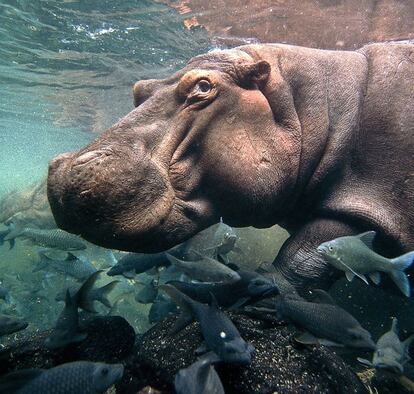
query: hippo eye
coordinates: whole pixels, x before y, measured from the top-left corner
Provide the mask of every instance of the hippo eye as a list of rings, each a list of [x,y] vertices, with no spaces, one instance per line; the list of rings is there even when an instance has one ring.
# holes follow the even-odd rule
[[[206,93],[210,92],[212,88],[212,87],[209,81],[203,79],[203,80],[198,81],[198,82],[195,86],[194,90],[196,91],[194,92]]]

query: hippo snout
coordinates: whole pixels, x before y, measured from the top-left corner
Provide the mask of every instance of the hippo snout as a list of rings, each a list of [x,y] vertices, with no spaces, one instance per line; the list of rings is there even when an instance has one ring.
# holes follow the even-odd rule
[[[57,170],[63,163],[68,161],[68,160],[72,159],[75,154],[76,153],[71,152],[68,152],[61,154],[52,159],[49,164],[49,172],[53,172]]]

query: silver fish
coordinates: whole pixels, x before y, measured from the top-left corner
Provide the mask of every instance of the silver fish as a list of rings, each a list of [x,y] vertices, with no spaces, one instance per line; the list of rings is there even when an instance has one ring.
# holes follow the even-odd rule
[[[10,224],[12,230],[4,237],[4,241],[11,241],[18,237],[30,239],[34,244],[50,248],[54,248],[67,251],[81,250],[86,249],[86,245],[80,237],[60,229],[50,229],[24,228]]]
[[[323,255],[328,262],[338,269],[344,272],[349,282],[356,276],[368,284],[366,276],[367,274],[375,284],[380,284],[380,272],[387,273],[405,296],[410,297],[410,287],[408,279],[406,275],[403,271],[412,265],[414,258],[414,251],[410,252],[398,257],[390,259],[382,256],[373,251],[372,243],[376,235],[376,231],[370,231],[354,236],[348,236],[340,237],[330,241],[322,243],[316,250]]]
[[[171,263],[178,269],[193,279],[209,282],[233,282],[240,279],[240,275],[235,271],[216,260],[212,258],[205,256],[199,254],[199,260],[195,261],[185,261],[177,258],[167,253],[166,256]]]

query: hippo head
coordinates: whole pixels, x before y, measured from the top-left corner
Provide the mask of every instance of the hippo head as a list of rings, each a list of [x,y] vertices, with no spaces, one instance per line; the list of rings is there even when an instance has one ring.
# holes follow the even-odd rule
[[[54,216],[59,227],[77,234],[94,243],[107,247],[139,252],[152,252],[166,249],[187,239],[196,233],[223,218],[229,225],[265,227],[276,223],[285,213],[295,185],[299,164],[300,139],[298,135],[299,123],[295,114],[292,97],[289,89],[276,68],[241,49],[213,52],[193,58],[184,69],[164,80],[146,80],[137,82],[133,87],[135,109],[84,149],[56,157],[50,164],[48,180],[48,196]]]

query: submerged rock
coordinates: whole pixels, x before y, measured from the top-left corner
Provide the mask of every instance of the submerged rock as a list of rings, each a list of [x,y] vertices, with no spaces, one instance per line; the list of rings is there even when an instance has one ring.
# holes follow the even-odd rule
[[[238,314],[231,314],[232,319],[238,328],[244,339],[252,343],[256,350],[251,364],[246,367],[218,364],[216,368],[227,394],[234,393],[240,394],[265,393],[345,393],[367,393],[366,388],[358,378],[344,362],[330,349],[322,346],[304,347],[297,347],[292,340],[292,333],[287,327],[272,325]],[[134,367],[144,371],[148,384],[164,392],[172,392],[172,383],[175,375],[179,369],[186,367],[196,360],[195,350],[201,344],[202,339],[198,323],[193,323],[172,338],[167,333],[176,318],[172,317],[160,323],[148,331],[143,337],[133,362]],[[133,392],[132,386],[125,391],[121,388],[121,392]],[[143,386],[133,388],[139,390]]]
[[[132,353],[135,340],[135,334],[134,330],[125,319],[119,316],[97,316],[81,322],[82,331],[87,333],[87,338],[83,341],[79,343],[70,345],[63,349],[49,350],[45,347],[44,342],[50,333],[50,331],[32,333],[25,335],[18,336],[15,342],[11,343],[4,349],[0,351],[0,375],[16,370],[28,368],[51,368],[57,365],[73,361],[83,360],[88,361],[96,361],[110,363],[116,363],[120,362]]]

